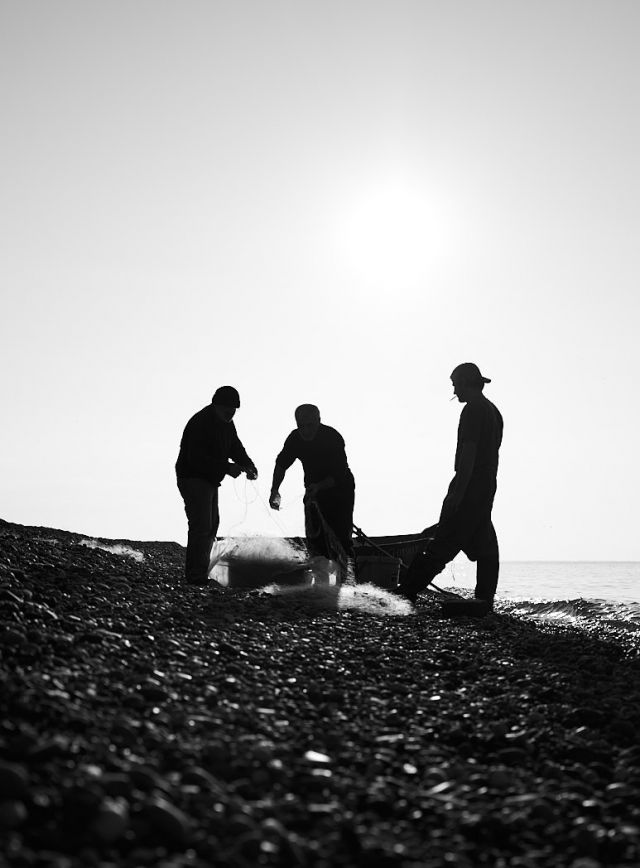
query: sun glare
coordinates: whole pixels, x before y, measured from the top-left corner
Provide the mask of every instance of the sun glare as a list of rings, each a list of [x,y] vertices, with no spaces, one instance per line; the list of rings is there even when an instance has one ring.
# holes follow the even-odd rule
[[[392,284],[396,288],[413,289],[422,285],[443,252],[447,233],[445,216],[435,199],[431,199],[417,186],[413,187],[405,182],[389,182],[373,187],[358,197],[347,209],[341,229],[340,243],[348,265],[361,280],[375,284]]]

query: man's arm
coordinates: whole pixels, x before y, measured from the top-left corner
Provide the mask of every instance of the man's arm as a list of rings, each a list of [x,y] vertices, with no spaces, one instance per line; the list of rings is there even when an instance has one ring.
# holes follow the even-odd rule
[[[296,432],[292,431],[287,437],[280,453],[276,456],[271,490],[269,502],[272,509],[279,510],[281,500],[279,492],[279,488],[283,481],[287,470],[299,456],[297,446]]]
[[[269,502],[272,509],[279,510],[281,499],[279,492],[279,488],[285,478],[286,468],[276,462],[274,468],[272,484]]]
[[[333,476],[328,476],[321,480],[311,484],[306,487],[305,494],[305,499],[313,499],[318,492],[335,487],[335,480]]]
[[[230,456],[236,464],[229,464],[226,471],[227,475],[237,477],[241,472],[245,472],[248,479],[253,480],[257,478],[258,474],[257,468],[246,452],[244,447],[236,433],[230,451]]]
[[[465,494],[474,469],[477,451],[477,444],[473,441],[465,440],[462,444],[460,453],[458,459],[458,468],[450,485],[448,493],[443,503],[442,512],[442,517],[446,518],[453,514],[460,505]]]

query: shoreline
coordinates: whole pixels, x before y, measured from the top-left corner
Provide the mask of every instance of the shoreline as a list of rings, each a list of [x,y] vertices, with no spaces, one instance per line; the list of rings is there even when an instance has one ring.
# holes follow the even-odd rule
[[[4,827],[10,866],[152,865],[241,868],[248,865],[397,868],[512,866],[522,868],[632,866],[640,863],[640,648],[635,634],[546,623],[500,613],[480,619],[445,619],[428,598],[410,616],[381,615],[317,604],[312,595],[274,596],[260,590],[184,588],[180,581],[184,548],[176,543],[109,540],[144,552],[144,561],[79,544],[85,535],[0,522],[0,652],[2,659],[0,758],[0,827]]]

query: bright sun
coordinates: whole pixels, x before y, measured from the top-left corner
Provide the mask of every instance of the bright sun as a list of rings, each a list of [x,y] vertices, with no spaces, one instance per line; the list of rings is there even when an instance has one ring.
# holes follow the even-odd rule
[[[417,186],[412,186],[403,181],[387,181],[370,188],[348,207],[341,227],[340,244],[348,264],[360,279],[380,286],[392,284],[399,289],[420,288],[442,254],[447,233],[443,211]]]

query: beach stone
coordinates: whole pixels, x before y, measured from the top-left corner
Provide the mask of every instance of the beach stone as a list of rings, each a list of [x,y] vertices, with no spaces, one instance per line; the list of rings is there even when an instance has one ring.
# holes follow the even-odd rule
[[[164,785],[161,777],[154,769],[142,766],[132,766],[129,771],[129,779],[132,785],[138,789],[146,792],[150,792],[154,789],[163,789]]]
[[[19,799],[28,797],[29,793],[29,778],[27,770],[21,765],[0,762],[0,799],[10,798],[15,797]]]
[[[527,752],[521,748],[513,747],[504,748],[496,752],[496,759],[501,763],[514,766],[521,765],[527,761]]]
[[[607,795],[616,799],[627,800],[633,797],[634,792],[634,788],[625,782],[616,781],[607,785],[606,790]]]
[[[178,808],[167,800],[161,799],[153,799],[146,802],[142,808],[142,815],[148,821],[157,840],[164,842],[173,847],[184,849],[188,843],[190,835],[190,825],[187,816]]]
[[[597,858],[601,843],[606,839],[606,831],[598,824],[589,822],[583,817],[578,817],[575,823],[575,827],[572,833],[571,838],[575,847],[580,853],[593,858]]]
[[[72,785],[62,793],[61,810],[61,830],[75,838],[82,836],[95,817],[104,795],[97,784],[87,783]]]
[[[491,771],[488,777],[488,785],[494,789],[503,790],[508,789],[512,783],[513,779],[512,773],[505,769],[496,769]]]
[[[204,789],[215,789],[220,786],[220,781],[204,769],[197,767],[192,767],[184,770],[182,774],[182,783],[187,785],[191,784]]]
[[[101,842],[112,844],[124,835],[129,825],[129,805],[123,798],[109,798],[103,800],[91,825],[92,832]]]
[[[629,720],[621,718],[617,718],[609,725],[608,729],[610,737],[618,744],[626,745],[637,741],[638,733],[636,726]]]
[[[603,864],[600,860],[588,857],[579,857],[571,862],[570,868],[604,868]]]
[[[227,859],[241,863],[255,865],[261,852],[261,848],[262,838],[258,832],[248,832],[236,838],[225,854]]]
[[[4,645],[13,646],[25,646],[28,642],[25,632],[21,629],[5,625],[0,627],[0,640]]]
[[[140,686],[139,690],[142,697],[146,700],[153,702],[164,702],[170,698],[170,692],[159,684],[150,682]]]
[[[24,823],[27,818],[27,809],[23,802],[17,799],[4,799],[0,801],[0,828],[11,829],[16,828]]]
[[[308,750],[304,755],[304,759],[310,763],[317,764],[323,764],[331,762],[331,758],[327,755],[323,753],[313,750]]]
[[[571,711],[567,718],[567,723],[579,726],[598,727],[602,727],[607,721],[607,715],[601,710],[589,707],[580,707]]]
[[[222,740],[213,740],[203,749],[202,758],[203,764],[207,770],[224,775],[230,769],[230,753],[229,748]]]

